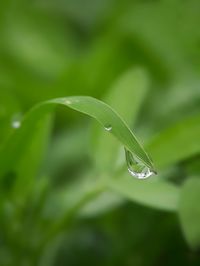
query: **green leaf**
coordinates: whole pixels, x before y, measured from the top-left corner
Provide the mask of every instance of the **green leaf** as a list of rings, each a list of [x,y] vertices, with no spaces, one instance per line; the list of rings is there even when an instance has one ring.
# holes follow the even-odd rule
[[[121,75],[115,82],[112,87],[108,92],[104,99],[110,105],[124,118],[127,123],[133,123],[136,121],[139,110],[148,90],[149,81],[147,72],[143,68],[134,68],[130,69]]]
[[[37,130],[37,126],[43,121],[43,123],[47,115],[51,110],[52,112],[52,106],[46,105],[42,105],[42,106],[34,108],[26,114],[24,118],[21,122],[21,126],[18,128],[14,129],[10,137],[5,144],[1,147],[0,152],[0,177],[3,177],[6,173],[10,172],[15,171],[22,158],[27,150],[27,147],[29,147],[33,138],[35,134],[35,130]]]
[[[198,115],[185,119],[181,121],[173,126],[168,128],[162,132],[153,140],[148,145],[147,149],[151,154],[152,158],[155,160],[157,169],[160,169],[176,163],[182,160],[186,159],[199,153],[200,151],[200,138],[199,140],[200,132],[200,115]]]
[[[124,121],[113,109],[103,102],[91,97],[83,96],[77,96],[73,97],[55,99],[45,103],[51,103],[62,104],[67,106],[73,109],[86,114],[96,119],[99,123],[103,125],[103,127],[113,135],[128,149],[133,153],[147,166],[154,171],[153,165],[147,154],[132,132]]]
[[[125,200],[124,201],[124,197],[120,196],[119,194],[109,190],[105,191],[100,194],[90,202],[83,207],[80,211],[81,218],[82,217],[86,217],[88,218],[98,216],[117,208],[123,204]]]
[[[69,107],[73,109],[86,114],[94,118],[101,124],[106,128],[112,129],[109,132],[115,136],[123,145],[133,153],[147,166],[153,171],[154,171],[153,165],[146,152],[139,143],[134,135],[126,124],[114,110],[104,103],[96,99],[91,97],[81,96],[71,97],[61,98],[50,100],[42,103],[31,110],[27,115],[22,122],[22,126],[15,131],[7,145],[0,151],[0,155],[2,159],[0,163],[0,175],[4,174],[12,167],[16,165],[22,155],[26,145],[28,145],[39,119],[42,119],[47,113],[51,112],[55,105],[64,105]]]
[[[177,210],[179,195],[179,190],[176,186],[169,183],[170,182],[158,181],[153,179],[147,180],[144,182],[140,180],[134,179],[127,174],[113,180],[111,180],[109,185],[112,190],[129,199],[139,203],[143,205],[151,207],[162,210],[171,211],[175,211]]]
[[[64,131],[53,139],[52,143],[48,150],[47,157],[44,164],[44,172],[49,176],[57,176],[57,175],[61,169],[65,169],[80,162],[84,157],[88,156],[89,151],[89,136],[88,127],[79,126],[69,130]]]
[[[148,85],[147,73],[142,69],[138,68],[134,68],[127,71],[116,81],[105,97],[105,102],[112,106],[125,120],[129,124],[133,124],[136,120],[138,113],[147,91]],[[97,164],[99,168],[104,170],[108,169],[112,169],[117,158],[119,154],[119,145],[114,139],[104,132],[98,128],[95,128],[96,147],[94,153],[95,158]]]
[[[7,89],[7,90],[0,89],[0,147],[6,141],[13,130],[12,125],[12,123],[16,117],[20,114],[21,110],[20,111],[20,106],[16,98],[13,94],[13,92]],[[1,77],[0,79],[1,81]]]
[[[37,129],[33,131],[32,137],[23,153],[23,155],[16,166],[15,170],[17,174],[17,177],[14,188],[13,188],[15,196],[19,198],[23,198],[25,196],[29,195],[35,183],[37,177],[39,173],[40,168],[42,164],[42,160],[47,149],[47,147],[51,130],[52,122],[52,116],[48,113],[42,120],[40,119],[37,124]]]
[[[180,197],[179,207],[178,211],[183,231],[186,239],[191,247],[196,248],[194,247],[200,246],[200,209],[199,205],[200,199],[200,179],[196,178],[191,178],[186,181],[181,190]]]

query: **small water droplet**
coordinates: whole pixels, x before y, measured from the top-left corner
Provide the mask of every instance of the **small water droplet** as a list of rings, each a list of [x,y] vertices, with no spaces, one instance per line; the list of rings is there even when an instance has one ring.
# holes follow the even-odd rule
[[[106,131],[111,131],[112,130],[112,126],[111,125],[107,125],[104,127]]]
[[[12,116],[11,121],[11,127],[15,129],[17,129],[21,127],[22,114],[20,113],[16,113]]]
[[[21,124],[22,123],[18,120],[14,120],[13,122],[12,120],[12,127],[16,129],[20,128]]]
[[[68,106],[69,105],[72,103],[70,100],[65,100],[65,102]]]
[[[129,173],[133,176],[139,179],[146,179],[150,177],[151,176],[156,174],[157,173],[149,169],[146,165],[133,155],[130,151],[125,148],[125,152],[127,164]]]

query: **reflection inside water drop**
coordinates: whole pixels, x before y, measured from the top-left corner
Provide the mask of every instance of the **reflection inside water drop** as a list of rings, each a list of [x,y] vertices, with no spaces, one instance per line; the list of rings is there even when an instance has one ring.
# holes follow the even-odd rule
[[[112,130],[112,126],[111,125],[107,125],[104,127],[106,131],[111,131]]]
[[[125,148],[125,152],[127,164],[129,173],[133,176],[139,179],[145,179],[151,176],[156,174],[155,172],[150,170],[146,165],[137,158],[133,156],[133,155],[130,151]]]

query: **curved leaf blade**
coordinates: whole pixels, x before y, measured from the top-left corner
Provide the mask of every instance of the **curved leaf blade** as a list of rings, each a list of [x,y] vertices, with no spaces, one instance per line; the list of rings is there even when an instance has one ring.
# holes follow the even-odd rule
[[[16,130],[7,143],[0,152],[1,157],[2,159],[0,163],[0,176],[6,173],[10,168],[15,166],[20,157],[23,153],[24,146],[25,146],[24,142],[28,143],[28,139],[31,139],[33,130],[35,125],[37,125],[38,121],[48,113],[51,112],[56,105],[64,105],[75,110],[88,115],[94,118],[101,124],[105,127],[112,127],[110,133],[114,135],[120,142],[136,156],[147,166],[154,172],[154,166],[149,157],[145,151],[132,132],[123,120],[113,109],[103,102],[91,97],[83,96],[72,96],[74,97],[69,97],[54,99],[47,101],[43,102],[35,107],[27,113],[22,122],[22,126]]]
[[[113,135],[128,149],[136,156],[147,166],[154,172],[154,166],[148,155],[137,139],[133,133],[121,117],[108,105],[101,101],[91,97],[85,96],[73,96],[71,97],[54,99],[45,103],[51,103],[62,104],[67,106],[77,111],[81,112],[90,116],[96,119],[105,129],[107,128],[112,129],[108,131]]]

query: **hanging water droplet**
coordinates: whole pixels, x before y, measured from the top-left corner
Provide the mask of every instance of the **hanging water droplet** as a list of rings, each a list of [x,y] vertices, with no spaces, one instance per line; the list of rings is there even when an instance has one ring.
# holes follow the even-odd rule
[[[14,120],[13,122],[12,120],[12,127],[16,129],[20,128],[21,124],[22,123],[18,120]]]
[[[146,165],[133,155],[130,151],[125,148],[125,152],[127,164],[129,173],[133,176],[139,179],[145,179],[150,177],[151,176],[156,174],[157,173],[149,169]]]
[[[112,126],[111,125],[107,125],[104,127],[106,131],[111,131],[112,130]]]

